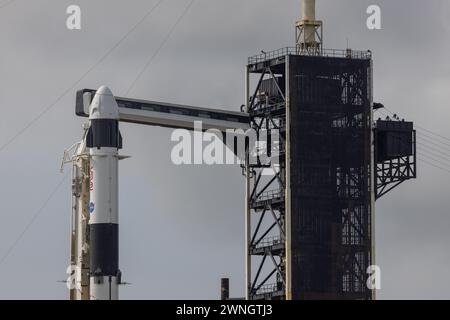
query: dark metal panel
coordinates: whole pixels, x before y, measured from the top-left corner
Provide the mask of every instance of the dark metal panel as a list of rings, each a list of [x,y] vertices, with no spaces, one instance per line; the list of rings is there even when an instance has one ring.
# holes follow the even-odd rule
[[[379,163],[401,157],[413,156],[413,122],[395,121],[390,121],[378,120],[376,123],[376,146],[377,162]]]
[[[92,276],[117,276],[119,273],[119,241],[118,224],[90,224],[90,250],[91,254],[90,261],[90,268]]]
[[[380,198],[404,182],[417,177],[416,140],[416,131],[414,130],[412,122],[385,120],[378,120],[374,130],[375,142],[376,176],[376,199]]]
[[[221,281],[221,300],[228,300],[230,299],[229,292],[229,278],[222,278]]]
[[[91,121],[91,125],[88,132],[86,139],[86,143],[88,148],[93,148],[110,147],[120,149],[122,148],[122,138],[121,134],[119,130],[119,125],[117,120],[109,119],[95,119]]]
[[[366,286],[366,269],[370,265],[371,253],[370,215],[371,209],[369,178],[370,174],[370,126],[371,101],[369,97],[370,73],[370,59],[351,59],[297,56],[290,56],[290,68],[291,140],[291,193],[292,237],[292,293],[294,299],[370,299],[372,293]]]

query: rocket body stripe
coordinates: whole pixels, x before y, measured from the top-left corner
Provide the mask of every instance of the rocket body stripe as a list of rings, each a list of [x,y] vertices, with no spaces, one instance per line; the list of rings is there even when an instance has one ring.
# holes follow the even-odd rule
[[[95,276],[117,276],[119,272],[119,268],[118,264],[119,260],[119,247],[118,228],[118,224],[103,224],[98,223],[90,225],[90,249],[97,253],[90,258],[90,266],[91,274]]]
[[[90,298],[96,300],[115,300],[119,298],[118,286],[120,281],[119,260],[119,243],[118,194],[118,162],[119,150],[122,146],[121,138],[118,125],[118,106],[110,90],[102,86],[97,92],[90,106],[90,128],[86,139],[90,157],[90,201],[89,206],[90,218],[89,222],[90,234]]]

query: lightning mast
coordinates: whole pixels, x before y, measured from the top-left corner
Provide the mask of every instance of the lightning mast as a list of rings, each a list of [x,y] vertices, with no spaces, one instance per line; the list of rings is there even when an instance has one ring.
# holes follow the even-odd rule
[[[316,20],[315,7],[315,0],[302,0],[302,19],[296,22],[296,39],[297,53],[299,54],[318,55],[322,53],[323,35],[322,25],[323,25],[322,21]]]

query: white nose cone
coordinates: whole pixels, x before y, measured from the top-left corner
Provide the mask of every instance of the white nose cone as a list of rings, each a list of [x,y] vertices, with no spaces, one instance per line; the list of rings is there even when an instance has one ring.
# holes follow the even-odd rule
[[[97,91],[91,103],[89,110],[89,120],[100,119],[112,119],[119,120],[119,112],[117,103],[110,89],[105,86],[101,86]]]

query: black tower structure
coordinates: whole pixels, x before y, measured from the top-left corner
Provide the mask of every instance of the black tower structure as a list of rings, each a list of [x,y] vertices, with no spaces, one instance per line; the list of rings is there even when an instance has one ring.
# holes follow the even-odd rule
[[[298,47],[282,49],[249,58],[247,69],[247,111],[250,115],[252,127],[257,130],[279,129],[280,135],[279,147],[280,165],[271,177],[264,175],[267,166],[246,164],[247,199],[246,203],[247,255],[247,299],[372,299],[376,296],[367,284],[369,276],[368,269],[374,263],[374,216],[375,200],[405,180],[415,177],[415,143],[412,123],[397,121],[373,121],[374,104],[372,97],[372,57],[370,51],[335,50],[301,51]]]

